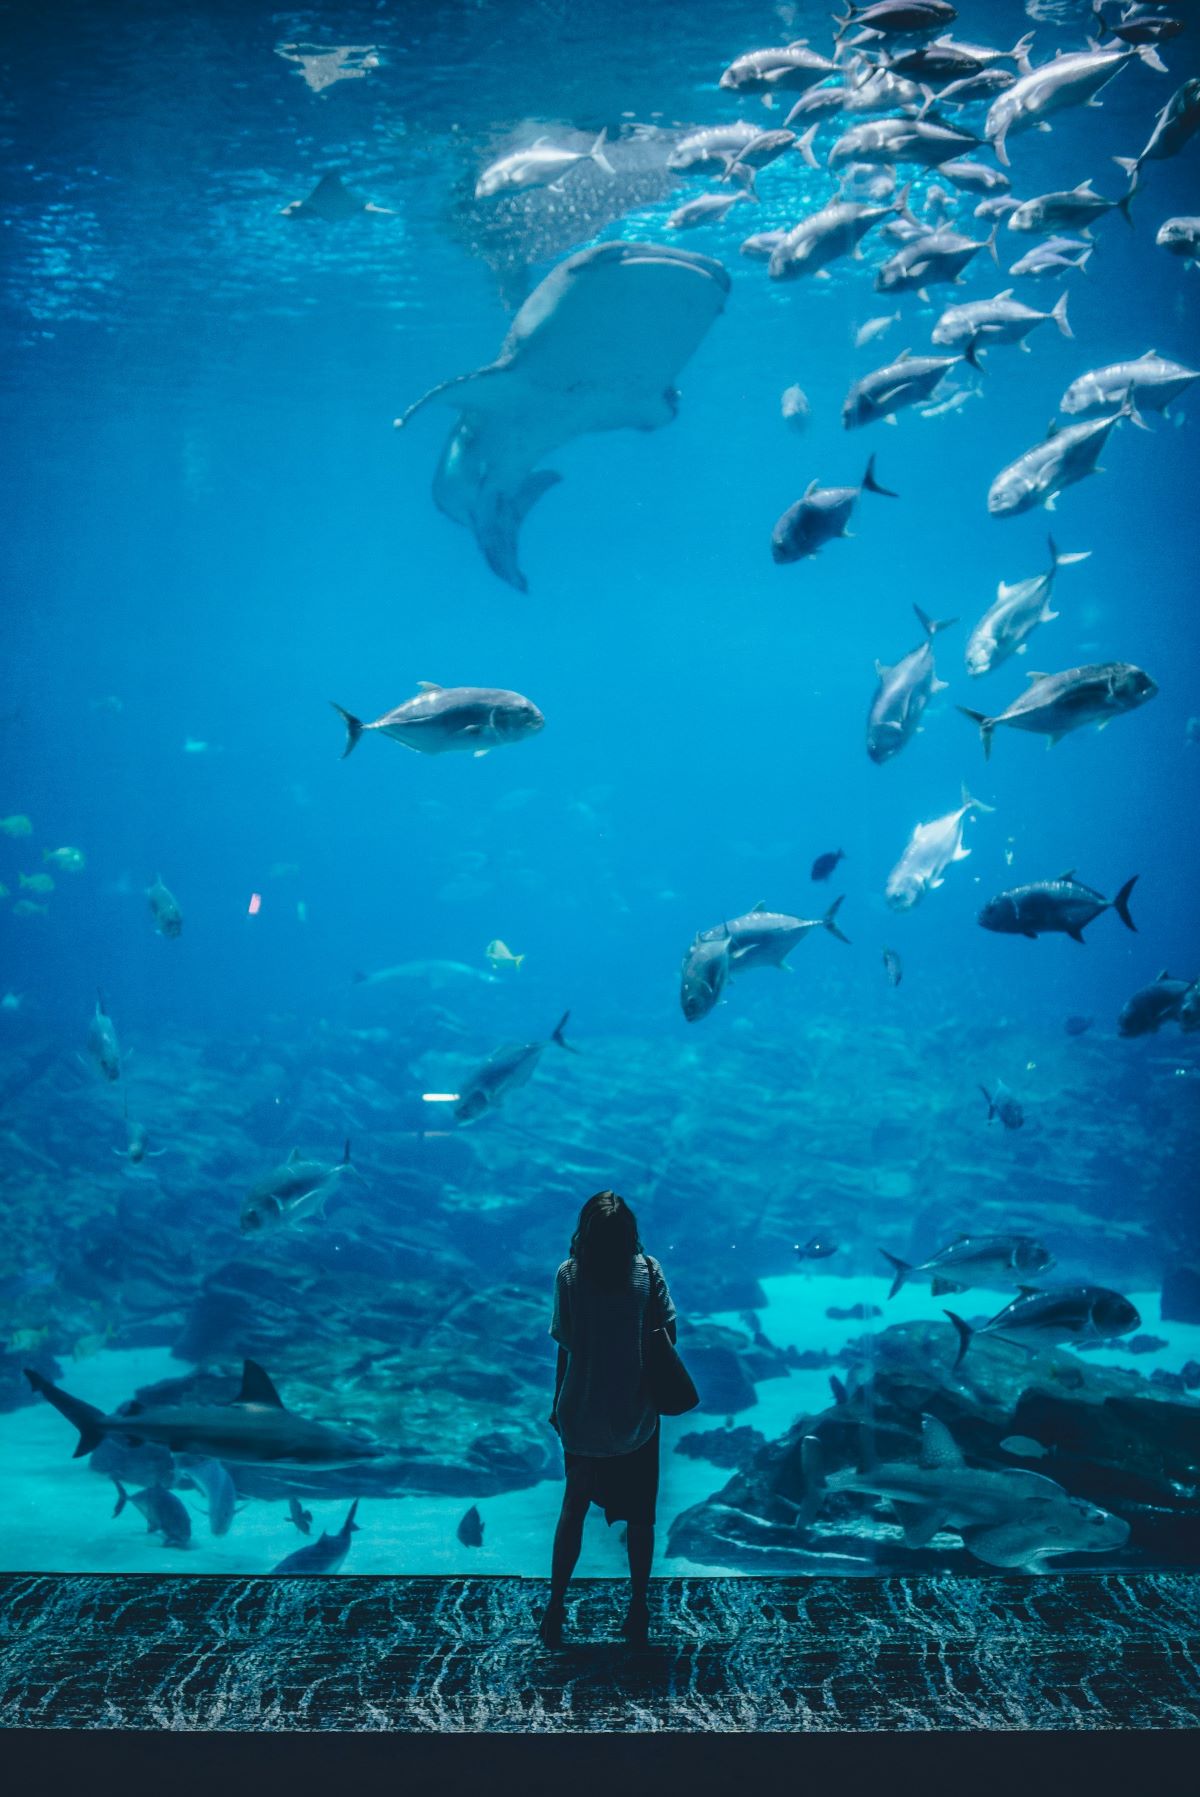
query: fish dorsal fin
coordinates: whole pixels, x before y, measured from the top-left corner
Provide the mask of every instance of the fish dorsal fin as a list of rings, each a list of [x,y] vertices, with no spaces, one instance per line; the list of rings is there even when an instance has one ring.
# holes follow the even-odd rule
[[[1088,178],[1075,186],[1073,192],[1077,194],[1087,194],[1091,195],[1093,191],[1092,184],[1092,177]]]
[[[819,490],[819,483],[818,479],[814,477],[810,482],[803,496],[807,500],[813,493]]]
[[[884,664],[878,659],[875,660],[875,670],[876,674],[879,679],[884,679],[890,674],[891,670],[888,666]]]
[[[1163,968],[1156,976],[1155,983],[1160,983],[1169,980],[1171,977],[1167,968]]]
[[[912,352],[909,346],[900,351],[896,359],[897,362],[903,362],[911,357]]]
[[[419,692],[439,692],[445,689],[439,684],[426,681],[418,681],[417,684]]]
[[[1051,419],[1047,427],[1046,436],[1045,441],[1051,441],[1059,434],[1060,426],[1056,419]]]
[[[1030,681],[1035,681],[1049,678],[1045,671],[1039,670],[1027,670],[1025,678]]]
[[[298,1146],[294,1146],[287,1158],[287,1165],[295,1164],[300,1159],[300,1151]]]
[[[233,1400],[234,1404],[267,1406],[283,1410],[285,1407],[269,1376],[263,1367],[253,1360],[247,1359],[244,1363],[242,1386],[237,1397]]]
[[[1012,297],[1014,290],[1012,289],[1008,289],[995,296],[995,300],[1006,300]]]
[[[926,1469],[962,1466],[963,1457],[946,1425],[930,1415],[923,1415],[922,1420],[922,1433],[920,1455],[920,1465]]]
[[[1063,883],[1073,881],[1077,870],[1073,867],[1057,875],[1058,880]]]

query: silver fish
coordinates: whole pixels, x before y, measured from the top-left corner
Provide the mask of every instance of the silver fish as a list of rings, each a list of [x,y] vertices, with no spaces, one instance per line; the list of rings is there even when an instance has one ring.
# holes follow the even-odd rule
[[[846,201],[833,201],[802,219],[789,231],[770,257],[769,274],[773,280],[788,280],[825,271],[830,263],[853,253],[867,232],[895,213],[911,217],[908,208],[910,186],[905,186],[890,205],[877,207]]]
[[[1146,161],[1167,159],[1177,154],[1200,127],[1200,77],[1191,77],[1173,94],[1158,115],[1150,137],[1145,147],[1136,158],[1113,158],[1130,178],[1132,193],[1142,166]]]
[[[962,358],[915,357],[906,348],[894,362],[874,371],[852,384],[844,402],[842,415],[844,428],[851,429],[892,416],[900,409],[917,404],[931,396],[949,370],[957,365]]]
[[[1200,266],[1200,216],[1179,215],[1167,219],[1158,230],[1155,241],[1157,246],[1195,266]]]
[[[103,1076],[109,1081],[116,1082],[121,1078],[121,1056],[115,1025],[105,1009],[102,994],[98,993],[94,1012],[90,1023],[87,1043],[89,1052]]]
[[[548,1042],[541,1041],[500,1048],[466,1080],[454,1108],[454,1118],[461,1123],[470,1123],[501,1104],[509,1093],[530,1081]],[[548,1040],[570,1053],[580,1052],[565,1040],[564,1032],[570,1013],[563,1014]]]
[[[1008,272],[1013,275],[1029,278],[1042,278],[1053,277],[1072,270],[1083,272],[1094,251],[1094,244],[1076,238],[1055,236],[1036,246],[1011,265]]]
[[[1114,426],[1124,417],[1136,416],[1132,400],[1127,393],[1119,409],[1103,418],[1063,427],[1052,424],[1044,441],[1019,456],[996,476],[988,493],[987,506],[991,516],[1012,516],[1041,505],[1052,511],[1062,490],[1099,471],[1096,462]]]
[[[165,1547],[187,1547],[191,1537],[191,1518],[185,1505],[164,1485],[152,1485],[131,1494],[115,1476],[113,1480],[118,1496],[112,1515],[116,1518],[130,1502],[146,1519],[148,1533],[160,1533]]]
[[[844,898],[838,896],[819,919],[807,920],[791,915],[770,912],[760,903],[744,914],[697,934],[696,943],[728,946],[730,976],[737,976],[757,968],[781,968],[788,955],[814,930],[822,927],[842,943],[849,943],[835,920]]]
[[[177,939],[182,932],[183,918],[180,906],[172,893],[165,886],[159,873],[154,884],[145,891],[158,933],[168,939]]]
[[[1151,45],[1123,48],[1094,48],[1086,51],[1063,53],[1035,69],[1025,66],[1019,79],[995,100],[987,114],[984,130],[1001,164],[1009,166],[1007,140],[1010,135],[1044,123],[1048,117],[1064,109],[1090,102],[1132,58],[1139,58],[1150,67],[1165,74],[1165,66]]]
[[[893,1299],[906,1283],[929,1283],[934,1296],[981,1287],[1023,1286],[1055,1265],[1054,1256],[1035,1238],[1022,1234],[983,1236],[960,1235],[946,1247],[922,1262],[911,1263],[885,1250],[880,1251],[893,1268],[894,1276],[888,1297]]]
[[[920,720],[931,697],[947,688],[948,683],[937,679],[932,648],[935,634],[955,623],[957,619],[933,620],[914,604],[914,610],[925,634],[923,643],[890,668],[877,660],[875,666],[879,684],[869,710],[866,745],[869,758],[877,765],[882,765],[901,750],[920,727]]]
[[[1094,724],[1102,729],[1115,717],[1139,707],[1157,695],[1157,685],[1141,668],[1120,662],[1084,665],[1051,675],[1030,671],[1028,688],[1004,712],[990,717],[961,706],[956,708],[978,726],[986,759],[990,754],[993,731],[1001,724],[1047,737],[1051,747],[1072,731]]]
[[[1139,1327],[1141,1319],[1135,1307],[1122,1295],[1107,1288],[1086,1285],[1049,1291],[1027,1289],[984,1324],[973,1328],[953,1312],[946,1311],[959,1335],[959,1347],[955,1367],[959,1366],[974,1341],[987,1335],[1022,1345],[1034,1351],[1043,1351],[1064,1343],[1099,1342],[1114,1339]]]
[[[366,731],[376,731],[420,753],[433,754],[465,750],[479,757],[500,746],[522,740],[544,728],[544,717],[533,703],[517,693],[501,689],[469,687],[446,688],[430,682],[418,682],[419,694],[371,723],[365,723],[339,705],[332,704],[346,725],[347,740],[342,759],[348,757]]]
[[[1016,232],[1044,233],[1079,230],[1088,236],[1091,223],[1113,210],[1119,210],[1127,223],[1132,226],[1131,203],[1134,194],[1132,187],[1118,200],[1110,200],[1096,193],[1089,178],[1072,189],[1053,191],[1019,203],[1007,215],[1007,229]]]
[[[968,674],[978,676],[987,673],[1016,653],[1025,653],[1028,638],[1038,625],[1055,619],[1059,614],[1050,608],[1051,593],[1058,567],[1086,560],[1091,552],[1059,552],[1052,536],[1047,538],[1051,564],[1044,574],[1012,584],[999,582],[996,600],[972,631],[967,644],[965,658]]]
[[[716,172],[725,168],[729,153],[738,151],[758,135],[758,128],[748,121],[738,120],[725,125],[702,128],[688,133],[677,142],[667,158],[666,167],[676,173]]]
[[[244,1235],[290,1226],[311,1216],[323,1217],[325,1204],[346,1173],[353,1170],[350,1155],[350,1143],[347,1139],[341,1162],[331,1163],[300,1159],[299,1149],[293,1149],[287,1161],[256,1182],[246,1197],[241,1210],[240,1227]]]
[[[207,1501],[210,1533],[214,1536],[222,1536],[229,1532],[236,1509],[236,1490],[232,1478],[220,1461],[209,1459],[185,1460],[181,1464],[183,1474],[180,1485],[202,1491]]]
[[[787,46],[773,47],[745,53],[737,58],[723,71],[718,84],[723,89],[746,93],[770,93],[776,90],[802,90],[839,71],[837,63],[808,48],[806,40],[798,40]]]
[[[350,1506],[342,1528],[333,1535],[324,1530],[318,1540],[292,1552],[270,1570],[272,1575],[332,1575],[339,1571],[349,1552],[352,1536],[360,1528],[355,1519],[359,1500],[355,1499]]]
[[[994,261],[998,261],[996,252],[997,222],[988,238],[981,242],[949,229],[928,232],[903,247],[876,271],[874,287],[881,292],[923,291],[931,286],[959,283],[963,271],[980,251],[986,249]]]
[[[674,230],[684,230],[723,220],[732,207],[742,202],[753,202],[753,196],[745,191],[729,194],[705,194],[685,203],[671,213],[666,222],[668,228]]]
[[[1190,995],[1196,992],[1200,982],[1172,977],[1165,968],[1150,985],[1137,991],[1127,1000],[1118,1017],[1117,1030],[1120,1037],[1131,1038],[1157,1032],[1164,1022],[1180,1020],[1183,1005]]]
[[[849,535],[847,527],[858,500],[864,491],[884,496],[899,497],[893,491],[882,486],[875,477],[875,458],[873,454],[868,463],[860,487],[821,488],[814,478],[802,498],[787,509],[776,522],[772,534],[772,557],[776,563],[788,563],[816,555],[825,543]]]
[[[1092,419],[1109,414],[1128,397],[1139,413],[1147,411],[1162,412],[1185,392],[1200,376],[1200,372],[1160,356],[1152,349],[1138,358],[1108,365],[1079,376],[1066,390],[1058,408],[1061,412],[1082,419]]]
[[[709,1013],[720,1000],[729,978],[731,939],[707,940],[697,937],[684,957],[681,973],[680,1003],[686,1020],[690,1022],[698,1021]]]
[[[970,852],[962,842],[964,821],[972,810],[991,813],[995,808],[973,798],[963,785],[961,806],[940,818],[916,826],[901,858],[888,876],[885,893],[888,904],[895,910],[906,911],[916,905],[928,891],[936,889],[944,883],[945,873],[949,866],[968,857]]]
[[[930,167],[937,167],[976,148],[981,140],[973,134],[954,127],[915,118],[884,118],[853,127],[836,141],[829,152],[828,165],[832,170],[851,162],[880,163],[911,162]]]
[[[607,131],[602,129],[589,149],[579,152],[556,144],[547,136],[540,137],[528,147],[510,152],[490,164],[479,176],[474,192],[476,200],[538,187],[558,187],[564,177],[580,163],[590,162],[611,176],[615,170],[604,153]]]
[[[1038,325],[1053,321],[1063,336],[1069,339],[1073,337],[1067,316],[1068,295],[1064,290],[1049,312],[1040,312],[1012,298],[1013,289],[1008,289],[988,300],[973,301],[947,308],[938,319],[931,334],[933,343],[949,348],[968,343],[975,351],[999,344],[1022,343]]]

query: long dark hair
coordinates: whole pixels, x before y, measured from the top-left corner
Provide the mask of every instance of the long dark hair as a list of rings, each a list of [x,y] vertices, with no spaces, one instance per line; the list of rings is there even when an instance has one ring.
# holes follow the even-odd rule
[[[593,1195],[582,1207],[570,1246],[570,1254],[582,1276],[595,1286],[612,1290],[628,1278],[634,1256],[641,1251],[636,1216],[623,1198],[609,1189]]]

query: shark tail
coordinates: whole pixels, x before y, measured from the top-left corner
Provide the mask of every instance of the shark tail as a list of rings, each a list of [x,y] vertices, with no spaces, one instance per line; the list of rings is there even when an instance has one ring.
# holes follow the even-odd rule
[[[562,1016],[552,1033],[551,1040],[564,1050],[571,1053],[578,1054],[579,1050],[565,1039],[564,1031],[571,1013],[567,1011]]]
[[[873,453],[868,462],[861,484],[863,489],[881,496],[900,497],[897,493],[879,483],[875,474],[875,457]]]
[[[940,631],[950,627],[958,622],[958,618],[952,618],[941,620],[932,619],[918,606],[914,604],[913,609],[928,639],[932,640]]]
[[[888,1299],[894,1298],[906,1282],[908,1277],[912,1270],[912,1264],[886,1250],[879,1249],[894,1269],[894,1278],[888,1294]]]
[[[615,175],[615,169],[604,153],[604,149],[607,139],[607,128],[605,127],[597,136],[589,152],[589,159],[609,175]]]
[[[32,1389],[44,1397],[79,1430],[79,1441],[73,1457],[81,1457],[94,1451],[103,1438],[104,1412],[59,1388],[34,1369],[24,1368],[25,1375]]]
[[[1136,874],[1128,880],[1120,889],[1113,901],[1113,905],[1123,924],[1130,930],[1136,932],[1137,928],[1132,918],[1129,908],[1129,901],[1132,890],[1138,879]]]
[[[955,1371],[960,1366],[968,1350],[974,1331],[962,1318],[952,1311],[946,1310],[944,1313],[953,1324],[957,1332],[959,1340],[958,1352],[954,1364]]]
[[[990,719],[983,714],[959,705],[957,709],[965,716],[972,720],[978,727],[983,747],[985,760],[990,758],[992,739],[995,725],[994,720]]]
[[[499,578],[523,593],[528,590],[527,580],[519,565],[518,538],[526,517],[538,499],[563,477],[553,470],[537,470],[526,476],[511,493],[499,493],[487,516],[475,520],[476,538],[488,564]]]
[[[844,895],[840,895],[831,904],[823,916],[822,921],[824,928],[838,940],[849,945],[851,940],[846,937],[835,921],[837,913],[844,900]]]
[[[346,727],[347,735],[346,745],[342,753],[342,759],[346,758],[351,754],[361,737],[365,727],[361,720],[335,702],[331,702],[332,707],[342,719]]]

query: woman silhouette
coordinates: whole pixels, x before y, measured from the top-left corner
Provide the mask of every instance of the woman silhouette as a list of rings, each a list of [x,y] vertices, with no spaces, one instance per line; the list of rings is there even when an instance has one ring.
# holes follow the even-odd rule
[[[624,1199],[609,1190],[592,1195],[581,1210],[567,1260],[558,1267],[550,1332],[558,1344],[555,1395],[550,1420],[560,1435],[564,1451],[566,1487],[553,1545],[550,1599],[538,1626],[546,1646],[561,1645],[565,1594],[579,1556],[584,1521],[591,1502],[603,1507],[607,1522],[626,1521],[631,1588],[630,1604],[623,1631],[632,1644],[645,1644],[648,1630],[648,1583],[653,1554],[655,1510],[659,1470],[659,1420],[644,1374],[644,1345],[650,1330],[663,1325],[675,1341],[675,1311],[660,1265],[642,1251],[636,1218]]]

